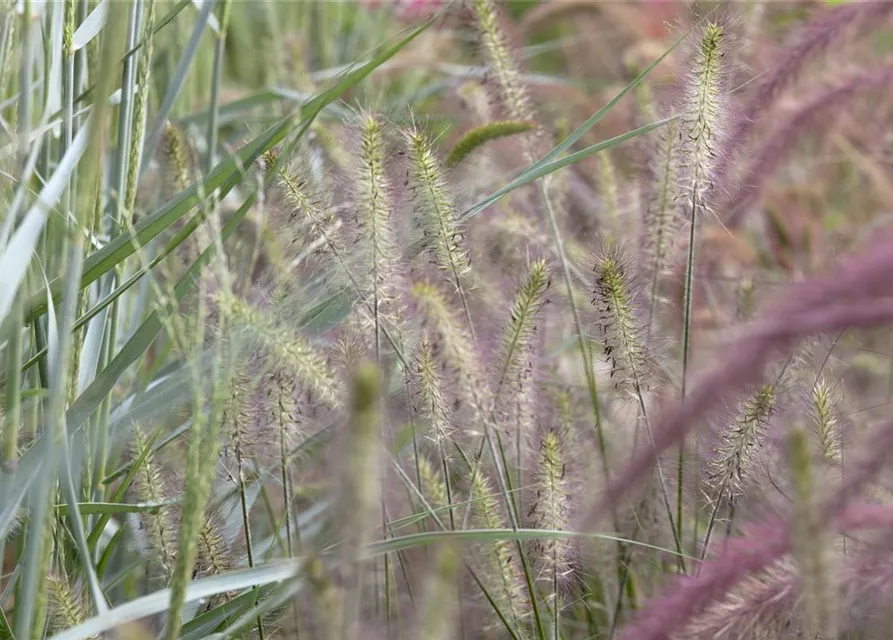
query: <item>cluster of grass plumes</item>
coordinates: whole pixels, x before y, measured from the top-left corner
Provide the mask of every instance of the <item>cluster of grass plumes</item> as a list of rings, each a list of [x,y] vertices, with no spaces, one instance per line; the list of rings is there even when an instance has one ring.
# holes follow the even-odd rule
[[[817,124],[889,83],[889,66],[849,69],[801,93],[784,114],[773,103],[795,83],[808,84],[810,59],[878,26],[889,10],[879,2],[817,11],[762,74],[763,58],[744,44],[769,35],[784,10],[692,12],[675,45],[662,41],[652,58],[648,12],[636,6],[596,11],[613,19],[641,19],[609,42],[640,34],[643,46],[611,53],[596,73],[636,69],[605,102],[579,117],[563,100],[576,91],[555,71],[582,67],[566,38],[523,49],[524,28],[582,30],[591,2],[532,11],[516,30],[517,6],[485,0],[425,5],[436,18],[407,27],[410,14],[345,3],[181,3],[159,0],[103,5],[67,0],[55,6],[26,2],[0,8],[0,125],[5,135],[0,246],[0,637],[17,638],[163,637],[168,638],[559,638],[884,637],[872,623],[891,603],[889,462],[893,429],[884,414],[891,391],[887,327],[893,318],[889,235],[867,244],[838,226],[834,242],[853,251],[835,260],[794,235],[773,209],[769,230],[730,231],[746,213],[767,200],[786,156],[813,167],[794,140],[821,145],[826,137],[851,155],[863,132],[856,126],[813,137]],[[849,187],[822,184],[796,200],[801,208],[833,193],[821,215],[831,218]],[[847,165],[847,185],[862,171],[883,196],[882,172],[867,153]]]

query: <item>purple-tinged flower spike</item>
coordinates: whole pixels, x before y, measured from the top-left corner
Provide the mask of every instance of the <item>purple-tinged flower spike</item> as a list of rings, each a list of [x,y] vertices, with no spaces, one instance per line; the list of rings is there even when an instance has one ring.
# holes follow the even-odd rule
[[[610,510],[637,482],[647,477],[656,459],[720,405],[733,403],[743,389],[760,383],[764,367],[775,354],[789,351],[797,340],[814,333],[838,331],[845,327],[872,326],[893,320],[893,299],[893,282],[888,275],[893,269],[893,253],[889,248],[893,231],[889,230],[865,249],[843,261],[828,274],[789,287],[777,297],[759,322],[755,323],[733,343],[728,346],[721,365],[708,372],[700,385],[695,386],[684,402],[669,409],[656,424],[654,430],[654,446],[643,450],[617,475],[608,490],[604,507]]]
[[[844,6],[823,11],[819,17],[802,28],[794,38],[791,45],[773,58],[779,61],[774,69],[762,78],[746,104],[737,114],[729,129],[728,148],[733,151],[744,147],[757,123],[759,113],[768,109],[777,96],[794,84],[807,64],[815,57],[828,49],[852,27],[858,31],[872,30],[889,14],[893,13],[893,3],[884,1],[851,2]],[[733,154],[728,153],[718,159],[715,168],[715,177],[718,183],[722,181],[730,167]]]
[[[751,528],[747,537],[735,538],[727,541],[723,553],[715,560],[702,565],[697,577],[684,576],[667,588],[664,595],[654,598],[643,607],[635,621],[623,630],[619,640],[669,640],[690,635],[677,636],[692,621],[706,612],[749,576],[755,575],[782,559],[791,549],[792,542],[789,527],[777,522]],[[832,512],[834,525],[840,533],[887,528],[893,524],[893,512],[888,508],[871,505],[857,505],[850,508]],[[893,424],[888,430],[893,432]]]
[[[783,160],[798,136],[816,125],[820,118],[836,111],[844,104],[869,91],[888,88],[893,82],[893,67],[883,67],[875,69],[858,71],[841,81],[816,93],[771,133],[767,136],[765,144],[759,149],[739,180],[731,185],[719,208],[727,227],[739,226],[762,192],[763,187]]]

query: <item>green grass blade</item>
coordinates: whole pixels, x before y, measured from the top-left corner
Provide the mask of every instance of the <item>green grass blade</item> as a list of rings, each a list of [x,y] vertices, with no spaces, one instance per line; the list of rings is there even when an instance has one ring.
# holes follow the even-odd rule
[[[569,135],[536,164],[543,164],[552,162],[579,140],[596,124],[604,118],[617,104],[624,96],[638,86],[650,73],[658,65],[688,37],[690,31],[678,39],[671,47],[647,67],[634,79],[628,84],[613,98]]]
[[[160,509],[177,503],[177,499],[168,501],[153,503],[137,503],[133,504],[110,502],[83,502],[77,504],[78,509],[82,515],[115,515],[125,513],[133,513],[154,512]],[[58,504],[56,508],[58,515],[68,515],[70,511],[69,504]]]
[[[476,215],[512,191],[582,159],[613,147],[626,141],[649,132],[670,122],[674,118],[667,118],[638,128],[596,144],[592,145],[572,154],[545,163],[539,162],[534,164],[509,183],[485,198],[462,213],[461,218],[464,221]]]

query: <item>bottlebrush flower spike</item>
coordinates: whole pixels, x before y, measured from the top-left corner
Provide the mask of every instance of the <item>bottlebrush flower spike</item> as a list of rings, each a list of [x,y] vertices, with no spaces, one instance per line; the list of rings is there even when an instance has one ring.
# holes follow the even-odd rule
[[[392,207],[389,182],[386,175],[384,128],[378,116],[364,111],[359,118],[358,131],[360,139],[360,147],[355,170],[357,207],[361,246],[367,271],[367,277],[364,283],[366,295],[371,308],[376,357],[380,356],[380,345],[384,323],[397,323],[395,286],[399,278],[397,263],[397,253],[392,222]]]
[[[468,403],[472,412],[469,427],[482,430],[489,418],[492,407],[492,397],[486,380],[483,376],[468,330],[461,323],[443,295],[434,285],[426,282],[417,282],[412,287],[411,294],[420,311],[425,323],[429,325],[432,335],[436,336],[437,343],[444,359],[457,376],[458,392],[461,398]]]
[[[767,383],[740,404],[731,425],[722,433],[721,440],[709,465],[708,484],[711,489],[711,499],[716,502],[727,500],[732,506],[744,492],[746,485],[753,470],[756,449],[760,447],[768,429],[768,422],[776,404],[776,384]]]
[[[842,451],[839,428],[838,409],[838,401],[834,390],[823,378],[817,381],[810,394],[813,421],[822,456],[826,462],[835,465],[842,464]]]
[[[524,579],[512,542],[508,540],[497,540],[491,543],[481,543],[481,554],[484,560],[485,570],[481,572],[489,593],[514,628],[519,632],[530,609]],[[479,471],[473,474],[471,493],[471,499],[474,507],[473,514],[474,527],[485,530],[504,529],[506,524],[500,511],[498,502],[484,474]]]
[[[722,152],[721,143],[726,117],[726,64],[724,60],[727,35],[725,27],[717,23],[709,22],[702,31],[692,64],[691,75],[685,88],[685,98],[681,116],[681,129],[683,145],[683,192],[691,209],[701,209],[707,205],[706,194],[712,184],[715,160]]]
[[[416,357],[416,383],[420,412],[429,425],[428,436],[439,448],[450,441],[452,433],[449,410],[443,395],[441,378],[434,360],[430,342],[426,332],[420,340]]]
[[[536,498],[531,509],[529,517],[534,527],[551,531],[567,531],[570,516],[569,489],[566,474],[563,436],[557,429],[550,429],[542,438],[539,449],[537,464],[534,474],[535,478]],[[538,580],[545,581],[554,603],[553,611],[560,608],[557,603],[559,582],[566,577],[570,570],[569,558],[570,544],[566,538],[545,538],[534,543],[534,551],[531,555],[535,562]]]
[[[473,326],[467,295],[470,288],[471,269],[468,256],[463,244],[463,235],[458,223],[455,203],[447,183],[442,165],[435,152],[433,142],[427,133],[414,123],[403,132],[409,157],[410,186],[416,210],[420,215],[425,235],[432,243],[436,264],[445,273],[459,296],[469,327],[473,334]]]
[[[644,330],[637,314],[634,282],[630,276],[631,264],[620,246],[610,242],[596,258],[594,266],[594,295],[592,301],[598,312],[605,355],[611,365],[611,375],[618,387],[629,385],[636,391],[644,391],[646,369],[648,361],[644,341]]]

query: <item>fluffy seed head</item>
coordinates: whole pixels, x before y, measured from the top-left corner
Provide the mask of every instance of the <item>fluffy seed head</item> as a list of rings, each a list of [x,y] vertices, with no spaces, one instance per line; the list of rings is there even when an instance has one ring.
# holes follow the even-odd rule
[[[428,458],[420,456],[418,460],[419,472],[421,482],[420,491],[425,498],[431,508],[437,510],[447,507],[450,503],[448,496],[447,487],[442,475]],[[440,516],[442,520],[444,516]]]
[[[768,427],[770,417],[776,406],[776,385],[772,383],[765,383],[754,393],[740,403],[733,422],[722,433],[720,442],[710,463],[708,483],[714,493],[713,499],[718,500],[726,499],[733,504],[743,493],[754,466],[756,450],[760,447]]]
[[[618,388],[630,385],[634,389],[643,390],[647,362],[642,323],[638,317],[635,300],[635,288],[630,275],[631,268],[623,249],[614,243],[609,243],[595,259],[594,270],[594,296],[591,303],[596,306],[605,354],[611,366],[611,376]]]
[[[659,141],[651,165],[654,186],[650,192],[646,213],[646,253],[648,257],[648,272],[652,280],[652,306],[657,293],[656,289],[659,279],[669,271],[677,242],[680,219],[677,205],[678,185],[679,126],[678,121],[674,120],[666,124],[666,129],[661,131]]]
[[[392,225],[392,208],[389,183],[386,174],[384,128],[380,119],[372,113],[364,112],[360,116],[358,128],[360,147],[356,170],[356,205],[360,235],[361,252],[364,256],[366,278],[363,284],[368,301],[371,306],[376,340],[380,339],[380,331],[384,321],[397,322],[395,304],[395,285],[398,279],[397,252]]]
[[[66,577],[53,573],[47,576],[46,583],[48,591],[48,603],[50,616],[49,623],[52,631],[62,631],[76,626],[85,621],[87,611],[81,594],[74,588]]]
[[[294,234],[296,238],[303,236],[307,238],[306,244],[313,240],[322,239],[324,251],[337,252],[342,249],[335,218],[324,197],[313,188],[311,181],[306,178],[302,169],[291,167],[281,167],[278,179],[286,203],[292,210],[289,214],[289,222],[300,224],[300,232]]]
[[[499,12],[493,0],[471,0],[480,33],[483,47],[489,64],[489,68],[499,92],[503,107],[512,120],[532,120],[533,108],[526,87],[522,80],[511,48],[506,37]]]
[[[269,319],[242,300],[228,295],[221,303],[226,305],[233,323],[242,328],[264,348],[280,366],[288,367],[309,388],[313,390],[319,400],[331,407],[336,407],[341,403],[334,376],[329,368],[323,355],[315,350],[307,341],[282,328],[277,326]]]
[[[692,62],[692,70],[685,92],[685,101],[682,112],[681,130],[684,147],[684,158],[685,176],[683,180],[683,188],[687,199],[697,207],[706,206],[706,194],[711,186],[716,155],[721,153],[722,130],[726,116],[725,95],[726,66],[724,62],[726,34],[725,27],[710,21],[702,30]]]
[[[834,389],[822,378],[814,386],[811,393],[811,404],[813,421],[817,438],[824,460],[831,464],[841,464],[841,447],[836,398]]]
[[[562,532],[568,528],[569,514],[569,495],[565,472],[564,444],[560,432],[551,428],[541,439],[535,473],[536,498],[529,515],[532,525],[537,528]],[[536,541],[533,555],[538,567],[537,578],[551,583],[556,579],[564,576],[569,572],[568,563],[569,545],[566,538],[550,538]]]
[[[504,332],[499,352],[497,369],[500,377],[497,383],[497,394],[505,383],[516,379],[520,374],[523,367],[525,354],[530,345],[541,310],[546,301],[546,293],[551,283],[548,266],[545,260],[539,259],[529,264],[526,278],[512,303],[509,319]]]
[[[428,437],[438,446],[448,443],[452,433],[449,410],[443,396],[442,383],[433,355],[431,345],[426,332],[421,338],[416,356],[416,386],[421,414],[428,424]]]
[[[519,626],[529,610],[529,603],[526,596],[524,581],[512,543],[507,540],[498,540],[488,544],[482,545],[481,554],[485,569],[482,574],[490,595],[515,627]],[[489,483],[479,468],[472,479],[471,496],[474,506],[473,513],[474,525],[481,529],[505,529],[505,523],[498,503]]]
[[[436,261],[439,268],[444,271],[457,290],[462,291],[468,288],[466,279],[471,271],[467,253],[462,245],[463,237],[457,222],[456,208],[445,178],[441,163],[435,152],[433,142],[427,133],[414,124],[403,132],[409,156],[410,184],[416,209],[421,216],[425,235],[432,244]]]
[[[434,286],[426,282],[418,282],[412,286],[412,296],[418,306],[424,321],[431,331],[431,335],[436,337],[438,347],[447,365],[456,373],[459,396],[470,406],[472,413],[470,428],[481,429],[488,418],[492,404],[492,400],[488,385],[482,374],[467,328],[463,325],[441,292]]]

